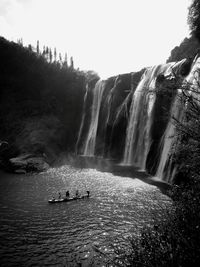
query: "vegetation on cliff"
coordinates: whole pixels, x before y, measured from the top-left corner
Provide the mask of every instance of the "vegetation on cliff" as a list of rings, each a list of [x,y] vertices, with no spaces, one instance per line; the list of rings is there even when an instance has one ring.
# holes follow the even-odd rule
[[[200,1],[198,0],[193,0],[191,5],[190,6],[188,16],[188,22],[192,36],[194,36],[199,42],[200,40]]]
[[[39,48],[39,42],[37,42],[37,47],[35,52],[32,46],[24,47],[21,40],[18,44],[10,42],[1,37],[0,40],[0,58],[1,58],[0,71],[0,140],[5,140],[9,143],[10,149],[9,156],[13,156],[24,153],[31,153],[41,155],[45,155],[51,160],[55,159],[59,153],[65,151],[69,152],[74,150],[76,140],[80,123],[86,82],[91,82],[100,78],[93,72],[83,72],[74,68],[74,63],[72,57],[69,65],[67,61],[67,55],[63,61],[61,55],[57,56],[57,51],[52,52],[50,48],[44,47],[42,53]]]
[[[189,8],[188,17],[188,23],[190,30],[190,37],[183,40],[180,45],[175,47],[171,52],[171,54],[167,61],[168,62],[177,61],[181,60],[185,58],[194,58],[194,56],[200,53],[200,43],[199,45],[200,39],[200,1],[198,0],[193,0]]]
[[[191,36],[193,37],[186,38],[182,41],[180,45],[175,47],[171,52],[171,53],[168,59],[167,58],[167,62],[174,62],[179,61],[185,58],[192,59],[199,53],[200,46],[198,41],[195,37]]]

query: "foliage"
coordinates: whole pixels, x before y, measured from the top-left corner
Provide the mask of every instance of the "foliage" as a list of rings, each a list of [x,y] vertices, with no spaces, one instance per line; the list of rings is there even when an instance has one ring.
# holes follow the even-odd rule
[[[1,60],[0,69],[0,139],[8,141],[10,145],[16,148],[19,154],[26,149],[30,151],[31,147],[34,153],[38,149],[38,153],[46,153],[47,149],[54,150],[56,155],[60,151],[73,151],[75,144],[81,119],[85,89],[87,81],[87,75],[83,71],[75,70],[73,60],[71,57],[71,64],[68,68],[67,55],[63,62],[61,55],[57,58],[57,52],[54,48],[54,58],[50,48],[44,47],[41,53],[39,47],[39,41],[35,50],[32,46],[24,47],[21,40],[18,44],[8,41],[2,37],[0,39],[0,56]],[[34,146],[37,138],[39,138],[40,146]],[[93,73],[93,76],[99,77]]]
[[[199,51],[200,46],[198,42],[195,37],[189,37],[191,38],[186,38],[182,41],[180,45],[175,47],[171,52],[171,54],[167,61],[168,62],[174,62],[179,61],[185,58],[188,58],[193,59],[194,57]]]
[[[188,180],[193,176],[198,177],[200,174],[200,87],[199,76],[200,72],[198,69],[194,75],[195,78],[192,83],[186,81],[182,86],[182,92],[179,96],[181,105],[184,110],[183,116],[181,121],[177,121],[177,119],[173,117],[176,128],[176,137],[173,150],[173,161],[176,166],[178,166],[177,174],[175,178],[176,183],[184,182]]]
[[[164,216],[163,216],[162,221],[155,221],[154,227],[148,227],[144,229],[139,237],[133,237],[129,240],[127,240],[128,248],[125,250],[119,249],[115,249],[116,257],[108,262],[112,265],[114,261],[114,266],[128,266],[141,267],[145,266],[160,267],[176,267],[180,266],[184,267],[193,266],[199,266],[200,260],[200,227],[199,223],[200,219],[200,209],[199,205],[200,197],[200,183],[198,179],[194,179],[190,184],[178,187],[175,185],[171,191],[171,195],[174,201],[173,206],[169,211],[163,211]]]
[[[167,62],[179,61],[185,58],[193,59],[196,54],[199,54],[200,44],[199,45],[200,37],[200,1],[198,0],[193,0],[192,3],[189,8],[188,17],[188,22],[191,32],[191,37],[187,38],[184,39],[179,46],[177,46],[171,51],[171,55],[170,56],[167,60]]]
[[[191,32],[192,35],[198,39],[199,42],[200,40],[200,1],[198,0],[193,0],[191,6],[189,8],[188,18],[188,22]]]

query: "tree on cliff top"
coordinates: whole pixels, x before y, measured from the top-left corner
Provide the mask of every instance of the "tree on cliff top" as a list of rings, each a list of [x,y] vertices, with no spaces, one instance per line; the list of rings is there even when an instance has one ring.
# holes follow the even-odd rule
[[[192,36],[196,37],[199,42],[200,42],[200,1],[198,0],[193,0],[191,6],[189,8],[188,18],[188,22],[191,32]]]
[[[198,51],[200,47],[198,40],[193,36],[192,37],[186,38],[183,40],[179,46],[177,46],[172,50],[170,55],[166,62],[180,61],[181,60],[185,58],[194,58],[198,52]]]
[[[191,37],[187,38],[184,39],[179,46],[177,46],[171,51],[171,55],[170,56],[167,60],[167,62],[178,61],[183,59],[184,58],[194,58],[195,55],[199,52],[200,46],[200,1],[198,0],[193,0],[192,3],[189,8],[188,17],[188,24],[190,29]]]

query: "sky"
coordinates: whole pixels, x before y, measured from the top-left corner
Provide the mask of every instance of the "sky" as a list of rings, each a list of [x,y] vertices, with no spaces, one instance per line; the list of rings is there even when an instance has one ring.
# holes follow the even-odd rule
[[[75,67],[84,70],[94,70],[103,78],[119,74],[130,72],[137,71],[144,67],[160,64],[165,62],[173,48],[181,43],[184,38],[189,36],[189,28],[187,24],[187,18],[188,10],[191,0],[0,0],[0,35],[12,41],[22,38],[25,45],[31,44],[36,47],[37,40],[40,40],[40,48],[44,45],[48,46],[52,48],[56,47],[58,52],[63,54],[67,51],[68,57],[73,56]]]

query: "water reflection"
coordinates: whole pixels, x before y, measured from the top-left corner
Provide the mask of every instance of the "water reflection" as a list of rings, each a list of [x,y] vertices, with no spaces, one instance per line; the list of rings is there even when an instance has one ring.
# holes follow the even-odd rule
[[[155,217],[159,216],[159,212],[164,206],[169,204],[169,199],[164,195],[154,186],[144,183],[140,180],[127,177],[119,177],[107,172],[101,172],[94,169],[81,169],[65,165],[59,168],[52,168],[48,172],[37,175],[13,175],[3,174],[0,180],[0,222],[1,224],[0,237],[1,266],[76,266],[80,263],[84,266],[88,266],[88,262],[96,255],[100,255],[97,251],[108,253],[110,248],[109,243],[120,242],[121,246],[125,244],[124,238],[132,234],[137,235],[142,227],[153,222]],[[71,194],[75,194],[76,189],[79,189],[80,193],[84,194],[89,189],[91,193],[91,198],[80,201],[67,202],[58,204],[48,204],[48,199],[56,195],[60,192],[64,195],[67,189]]]

